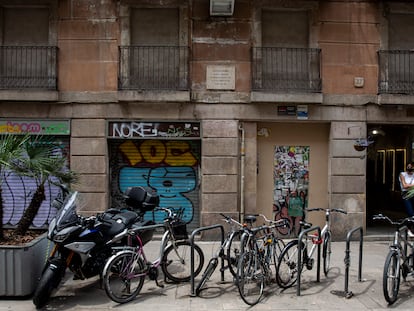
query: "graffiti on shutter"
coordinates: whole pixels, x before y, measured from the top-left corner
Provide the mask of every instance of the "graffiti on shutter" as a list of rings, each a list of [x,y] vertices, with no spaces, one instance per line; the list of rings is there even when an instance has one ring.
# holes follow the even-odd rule
[[[23,215],[24,211],[29,205],[32,197],[36,190],[37,186],[34,180],[28,177],[23,177],[9,171],[6,171],[4,181],[2,185],[3,209],[3,225],[6,227],[13,227],[17,225]],[[60,189],[53,184],[47,183],[45,186],[45,191],[46,199],[42,204],[37,214],[32,223],[32,227],[37,228],[46,228],[55,215],[57,211],[51,206],[51,202],[60,194]],[[69,154],[69,139],[59,139],[60,148],[59,152],[66,156]]]
[[[139,186],[150,187],[156,190],[160,197],[160,207],[167,207],[183,212],[183,219],[188,223],[198,223],[198,213],[194,211],[198,208],[198,172],[200,149],[200,141],[183,141],[145,140],[141,141],[135,140],[128,140],[111,144],[111,159],[112,201],[117,205],[122,204],[123,199],[122,194],[128,187],[135,186]],[[166,216],[164,212],[159,211],[157,212],[149,212],[144,216],[161,223]]]

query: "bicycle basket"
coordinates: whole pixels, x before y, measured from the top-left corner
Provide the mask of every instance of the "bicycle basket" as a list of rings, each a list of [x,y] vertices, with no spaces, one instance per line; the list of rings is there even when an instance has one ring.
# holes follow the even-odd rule
[[[176,240],[181,240],[188,239],[187,226],[187,225],[184,221],[180,220],[176,219],[178,220],[173,220],[171,223],[172,228],[172,232]]]

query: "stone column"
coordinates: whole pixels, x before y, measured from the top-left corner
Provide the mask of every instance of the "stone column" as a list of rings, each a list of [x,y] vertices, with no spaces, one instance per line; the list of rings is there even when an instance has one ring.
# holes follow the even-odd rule
[[[78,173],[80,177],[78,189],[82,189],[82,195],[85,200],[85,205],[82,211],[85,215],[93,215],[99,212],[105,211],[108,207],[108,201],[107,160],[107,141],[105,135],[106,131],[105,129],[106,123],[104,119],[73,119],[71,130],[72,134],[70,146],[71,158],[71,169]]]
[[[202,149],[201,172],[201,205],[200,226],[207,226],[217,224],[224,224],[221,220],[219,213],[225,213],[233,217],[238,217],[238,205],[239,199],[238,195],[239,183],[238,172],[239,156],[239,135],[238,122],[235,120],[204,120],[202,123]],[[206,232],[202,235],[207,238],[219,232],[215,231],[213,232]]]
[[[340,240],[344,240],[348,231],[357,227],[363,226],[365,233],[366,213],[366,150],[361,151],[357,151],[354,147],[356,140],[366,137],[366,122],[332,122],[330,134],[330,171],[329,178],[330,208],[340,208],[347,211],[349,215],[344,215],[336,213],[332,215],[332,224],[334,237]]]

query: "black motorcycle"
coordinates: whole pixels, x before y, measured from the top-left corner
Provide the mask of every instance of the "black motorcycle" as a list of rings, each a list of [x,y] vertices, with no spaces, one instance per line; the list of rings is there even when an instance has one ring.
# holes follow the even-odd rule
[[[64,201],[57,200],[52,204],[59,209],[55,217],[50,223],[48,231],[48,239],[54,242],[54,247],[44,268],[33,298],[33,303],[39,309],[46,304],[53,290],[58,287],[68,267],[74,274],[74,279],[87,279],[101,274],[106,261],[112,254],[112,247],[117,246],[127,245],[127,238],[112,244],[107,243],[116,235],[134,224],[143,225],[153,224],[153,222],[143,220],[144,213],[154,209],[159,204],[159,196],[151,190],[141,187],[131,187],[125,191],[125,202],[129,208],[124,210],[112,208],[101,214],[89,217],[84,217],[78,214],[77,209],[81,208],[81,195],[77,192],[68,192]]]

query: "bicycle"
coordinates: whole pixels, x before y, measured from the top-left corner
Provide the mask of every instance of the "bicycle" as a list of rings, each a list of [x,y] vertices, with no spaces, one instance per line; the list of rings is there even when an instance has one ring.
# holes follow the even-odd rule
[[[220,269],[220,272],[223,272],[223,270],[228,269],[234,277],[236,276],[238,259],[240,255],[241,251],[240,246],[240,236],[244,226],[251,226],[256,220],[256,216],[252,215],[247,215],[244,219],[246,224],[242,224],[230,217],[220,213],[220,215],[224,218],[223,220],[229,224],[231,228],[215,255],[211,258],[203,274],[199,283],[195,289],[195,294],[198,296],[201,291],[204,287],[217,267],[220,258],[227,261],[227,266]]]
[[[302,256],[301,267],[298,266],[298,259],[299,239],[294,239],[288,243],[282,252],[278,260],[277,273],[277,282],[280,287],[285,288],[291,287],[297,281],[298,273],[302,273],[304,265],[309,270],[313,269],[314,260],[312,257],[318,245],[322,243],[323,271],[326,277],[330,269],[331,243],[332,236],[330,218],[332,212],[347,214],[347,212],[341,209],[310,208],[305,211],[325,211],[325,224],[321,231],[321,235],[315,234],[306,234],[305,237],[304,245],[302,245]],[[311,228],[312,224],[305,221],[300,221],[301,230]]]
[[[246,304],[250,305],[254,305],[258,303],[263,295],[265,284],[269,284],[276,279],[277,253],[280,249],[280,244],[284,242],[275,236],[275,231],[280,226],[286,226],[287,222],[284,218],[278,221],[269,221],[262,215],[271,225],[264,225],[256,228],[246,229],[242,235],[241,244],[245,245],[243,253],[239,259],[237,274],[237,286],[241,297]],[[271,267],[274,266],[274,273]]]
[[[164,287],[157,282],[160,266],[164,275],[165,281],[170,280],[177,282],[189,281],[191,276],[190,258],[191,252],[191,243],[186,239],[178,240],[174,231],[174,224],[177,220],[176,216],[169,208],[159,208],[169,213],[163,224],[157,224],[148,226],[134,227],[119,234],[113,239],[119,239],[127,236],[130,241],[128,245],[136,245],[136,247],[123,247],[108,259],[103,270],[102,277],[104,286],[106,293],[111,300],[120,303],[125,303],[134,299],[139,293],[142,288],[145,278],[148,275],[150,279],[155,281],[157,286]],[[158,228],[164,228],[165,231],[161,239],[160,249],[158,258],[151,262],[147,258],[144,249],[146,242],[143,238],[147,232],[152,232]],[[204,255],[201,249],[198,245],[194,245],[194,259],[195,267],[194,276],[198,275],[201,271],[204,263]],[[135,239],[134,244],[132,244],[132,239]]]
[[[385,300],[391,305],[397,300],[399,291],[401,276],[402,275],[405,282],[407,276],[414,276],[414,244],[407,239],[408,226],[414,224],[414,217],[409,217],[396,221],[391,220],[388,216],[379,214],[373,216],[373,220],[386,220],[395,227],[394,237],[392,243],[389,247],[389,251],[384,264],[383,275],[383,292]],[[410,249],[410,253],[408,256],[408,247]]]

